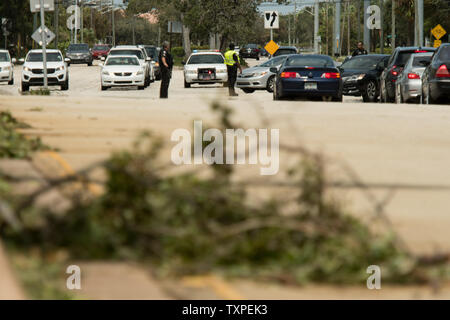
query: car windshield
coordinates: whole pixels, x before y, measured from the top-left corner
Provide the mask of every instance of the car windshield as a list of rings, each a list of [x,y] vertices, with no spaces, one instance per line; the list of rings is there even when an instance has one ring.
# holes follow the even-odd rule
[[[203,55],[193,55],[189,60],[188,64],[222,64],[224,63],[224,59],[221,55],[215,54],[205,54]]]
[[[249,48],[254,49],[258,48],[258,45],[254,44],[249,44],[244,47],[245,48]]]
[[[138,66],[139,64],[139,62],[137,58],[135,57],[112,57],[107,60],[106,65],[108,66],[127,65]]]
[[[450,46],[447,46],[443,48],[442,49],[439,56],[440,60],[445,61],[450,61]]]
[[[138,57],[138,59],[143,60],[144,58],[143,54],[141,50],[131,50],[124,49],[120,50],[114,50],[110,52],[110,55],[114,56],[123,55],[134,55]]]
[[[395,65],[400,66],[405,66],[412,54],[416,53],[414,49],[413,51],[405,51],[399,52],[398,56],[395,62]],[[427,51],[429,50],[425,50],[423,51]]]
[[[278,49],[274,55],[275,56],[285,55],[292,54],[296,54],[296,51],[293,49],[279,49],[279,51]]]
[[[73,44],[68,46],[67,52],[71,52],[76,53],[85,52],[89,51],[89,46],[85,44]]]
[[[264,63],[258,66],[261,67],[272,67],[281,65],[287,57],[288,56],[281,56],[283,57],[279,57],[271,59]]]
[[[47,62],[59,62],[63,61],[63,59],[60,53],[56,52],[52,52],[54,53],[48,53],[46,54],[47,58]],[[43,54],[41,53],[31,53],[28,55],[27,62],[42,62],[43,60]]]
[[[0,52],[0,62],[9,62],[9,57],[8,53],[4,52]]]
[[[332,59],[328,57],[320,56],[296,56],[294,57],[287,57],[286,61],[285,66],[296,66],[300,67],[304,66],[325,67],[334,67],[334,63]]]
[[[100,51],[108,51],[109,49],[109,47],[107,46],[94,46],[93,50]]]
[[[414,57],[412,64],[413,67],[424,67],[426,66],[422,63],[421,62],[423,61],[430,62],[432,56],[430,55],[428,56],[418,56]]]
[[[153,47],[145,47],[146,52],[148,56],[152,58],[153,60],[157,60],[158,59],[158,55],[157,48]]]
[[[377,65],[384,57],[372,56],[358,56],[352,58],[341,65],[342,69],[361,69],[370,70],[375,69]]]

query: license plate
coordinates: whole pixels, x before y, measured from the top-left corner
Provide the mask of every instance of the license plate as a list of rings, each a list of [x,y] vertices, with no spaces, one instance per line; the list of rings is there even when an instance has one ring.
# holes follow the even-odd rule
[[[306,91],[307,90],[317,90],[317,83],[311,82],[306,82],[304,87]]]
[[[211,76],[209,75],[201,75],[200,78],[202,80],[211,80]]]

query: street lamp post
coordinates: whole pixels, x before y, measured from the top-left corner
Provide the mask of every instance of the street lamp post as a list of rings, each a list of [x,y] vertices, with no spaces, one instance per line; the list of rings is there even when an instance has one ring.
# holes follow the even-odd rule
[[[114,47],[116,43],[115,30],[115,21],[114,4],[114,0],[111,0],[111,4],[112,8],[111,13],[112,11],[112,18],[111,16],[112,22],[112,44]]]

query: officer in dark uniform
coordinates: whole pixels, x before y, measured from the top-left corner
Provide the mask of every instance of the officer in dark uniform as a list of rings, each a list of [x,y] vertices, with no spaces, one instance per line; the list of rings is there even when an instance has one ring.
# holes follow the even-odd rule
[[[172,78],[173,59],[170,53],[170,47],[168,42],[163,42],[163,48],[160,52],[159,57],[161,74],[161,78],[160,99],[164,99],[168,98],[168,90],[170,82],[171,76]]]
[[[358,42],[358,46],[357,49],[353,52],[352,57],[360,55],[367,55],[368,53],[366,49],[365,49],[363,44],[362,42]]]

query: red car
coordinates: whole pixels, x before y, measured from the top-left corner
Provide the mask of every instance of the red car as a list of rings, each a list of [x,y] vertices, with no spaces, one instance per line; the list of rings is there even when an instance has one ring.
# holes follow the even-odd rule
[[[107,57],[109,53],[110,49],[111,48],[107,45],[103,45],[99,44],[100,45],[95,45],[92,50],[92,54],[94,59],[100,59],[103,57]]]

